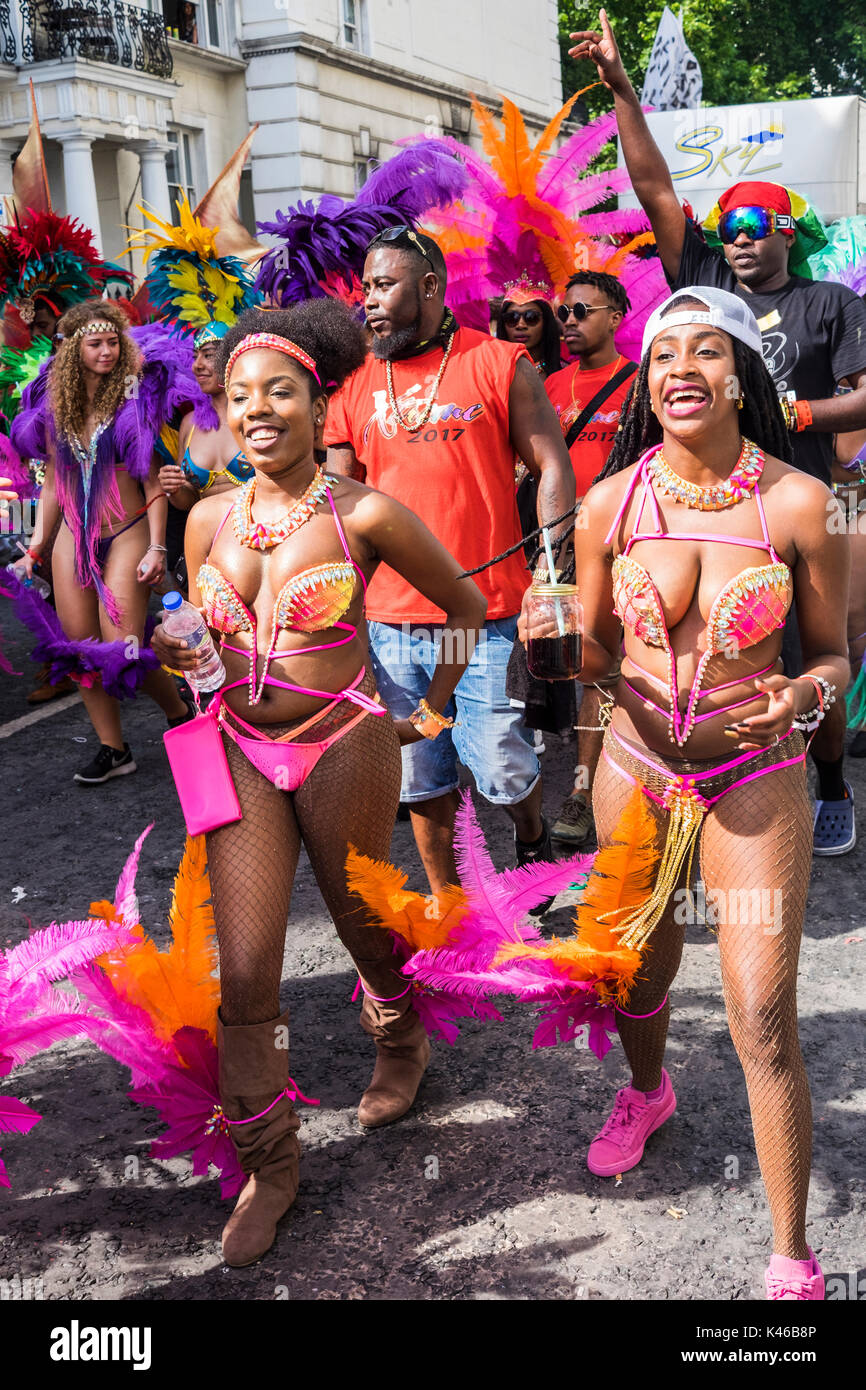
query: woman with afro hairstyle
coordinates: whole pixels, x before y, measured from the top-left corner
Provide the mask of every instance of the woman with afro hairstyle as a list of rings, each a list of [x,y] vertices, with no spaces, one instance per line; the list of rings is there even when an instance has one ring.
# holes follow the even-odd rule
[[[787,436],[775,389],[761,358],[758,325],[743,300],[720,289],[690,287],[670,297],[648,321],[640,369],[624,407],[624,423],[601,478],[585,495],[575,535],[576,569],[585,615],[583,682],[605,678],[614,667],[624,638],[624,658],[592,797],[601,854],[613,842],[627,843],[646,874],[658,851],[656,885],[630,880],[618,885],[611,921],[620,954],[633,950],[637,973],[629,998],[619,998],[616,1019],[632,1077],[589,1149],[587,1164],[595,1175],[616,1175],[640,1163],[647,1138],[677,1109],[670,1078],[662,1066],[670,1013],[669,993],[678,970],[690,905],[690,867],[699,841],[701,875],[717,940],[729,1027],[745,1076],[759,1165],[769,1201],[775,1243],[766,1279],[769,1298],[823,1298],[823,1275],[806,1243],[805,1222],[811,1155],[811,1114],[808,1084],[798,1038],[796,999],[797,963],[810,873],[812,824],[801,730],[812,731],[848,678],[845,625],[848,553],[846,539],[826,523],[835,501],[823,483],[787,465]],[[796,602],[806,670],[793,681],[781,673],[782,627],[792,602]]]
[[[70,644],[89,639],[118,644],[112,651],[142,648],[149,590],[160,583],[165,572],[167,503],[158,482],[158,460],[153,451],[162,414],[169,408],[163,370],[148,371],[122,310],[108,300],[92,300],[75,306],[64,314],[58,325],[59,346],[38,384],[37,404],[20,418],[21,429],[40,434],[47,466],[32,541],[24,562],[31,572],[60,517],[61,521],[51,560],[57,617]],[[129,745],[123,741],[118,700],[105,689],[102,678],[81,686],[81,695],[100,745],[97,755],[73,779],[82,785],[96,785],[137,770]],[[163,710],[170,725],[184,722],[192,712],[165,671],[151,669],[140,684]],[[44,454],[36,443],[27,452]]]
[[[200,606],[220,646],[228,677],[216,699],[224,743],[243,818],[207,834],[207,850],[220,959],[221,999],[218,1033],[221,1101],[247,1182],[223,1234],[223,1257],[232,1267],[253,1263],[273,1244],[278,1220],[294,1201],[298,1184],[298,1120],[288,1097],[287,1013],[279,1011],[279,990],[288,912],[302,842],[339,936],[357,968],[364,997],[360,1026],[376,1041],[377,1063],[357,1115],[366,1128],[389,1123],[409,1110],[429,1058],[429,1043],[386,933],[372,924],[346,885],[346,860],[350,845],[376,860],[387,859],[401,785],[400,744],[435,736],[449,722],[437,712],[445,708],[467,664],[487,608],[473,581],[458,578],[461,568],[413,513],[387,496],[347,478],[325,474],[315,459],[331,391],[362,363],[366,352],[363,331],[342,303],[320,298],[283,311],[248,310],[222,342],[228,423],[255,474],[233,497],[204,498],[191,510],[185,539],[190,601]],[[394,722],[377,697],[364,624],[364,590],[380,563],[388,564],[443,610],[456,641],[445,644],[426,696],[412,717]],[[173,668],[195,669],[196,656],[158,628],[152,642],[161,660]]]

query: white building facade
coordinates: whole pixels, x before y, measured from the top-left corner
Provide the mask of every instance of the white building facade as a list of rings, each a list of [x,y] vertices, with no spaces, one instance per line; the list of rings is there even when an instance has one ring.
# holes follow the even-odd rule
[[[241,216],[250,228],[299,199],[333,193],[351,197],[375,162],[390,157],[396,141],[414,133],[450,134],[479,143],[471,127],[470,93],[495,106],[501,93],[518,103],[531,128],[539,129],[562,104],[556,0],[202,0],[150,0],[149,8],[122,0],[0,0],[0,197],[12,193],[11,165],[26,138],[30,116],[29,81],[34,85],[53,205],[91,226],[106,256],[140,272],[140,259],[125,251],[128,229],[142,225],[135,206],[144,201],[162,217],[174,221],[173,201],[183,189],[195,205],[255,122],[260,124],[241,191]]]

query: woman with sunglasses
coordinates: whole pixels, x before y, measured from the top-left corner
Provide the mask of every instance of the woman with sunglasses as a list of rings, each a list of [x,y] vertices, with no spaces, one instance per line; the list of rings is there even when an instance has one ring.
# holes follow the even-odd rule
[[[560,330],[549,301],[552,292],[549,286],[532,282],[524,272],[517,280],[507,282],[503,287],[504,296],[497,322],[496,337],[525,347],[542,379],[559,370],[562,364],[561,337]]]

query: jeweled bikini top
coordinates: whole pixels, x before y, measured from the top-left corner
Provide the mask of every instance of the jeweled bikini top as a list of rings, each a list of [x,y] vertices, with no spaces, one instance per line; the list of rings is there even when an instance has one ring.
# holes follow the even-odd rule
[[[366,590],[364,575],[354,562],[329,489],[327,496],[345,555],[345,561],[330,561],[310,567],[289,579],[276,596],[272,617],[270,636],[261,679],[256,682],[257,642],[257,620],[229,580],[207,559],[199,569],[197,580],[208,625],[224,636],[251,633],[250,652],[223,644],[228,649],[248,656],[250,665],[250,704],[258,704],[265,684],[287,685],[268,676],[268,667],[275,654],[275,645],[279,631],[285,629],[311,633],[337,627],[350,635],[324,646],[305,647],[298,652],[280,653],[280,658],[326,649],[352,640],[357,628],[340,621],[349,609],[354,598],[357,576]],[[233,510],[233,504],[227,511],[211,542],[212,549]]]
[[[702,716],[695,713],[700,698],[726,686],[701,691],[704,672],[710,659],[730,648],[754,646],[783,625],[794,595],[791,572],[775,551],[770,540],[758,480],[753,491],[762,529],[762,540],[712,533],[664,532],[648,465],[659,446],[642,456],[605,541],[610,544],[639,482],[643,488],[635,526],[623,552],[615,557],[612,568],[614,610],[623,622],[644,644],[664,649],[668,657],[670,710],[667,714],[670,740],[682,747],[687,741],[695,723],[724,712],[718,709]],[[712,604],[705,630],[705,648],[698,663],[684,715],[680,711],[675,659],[660,597],[650,575],[629,553],[635,542],[660,539],[711,541],[768,550],[771,564],[747,567],[724,586]],[[649,507],[656,528],[652,531],[640,530],[645,506]],[[741,683],[733,680],[727,686]]]

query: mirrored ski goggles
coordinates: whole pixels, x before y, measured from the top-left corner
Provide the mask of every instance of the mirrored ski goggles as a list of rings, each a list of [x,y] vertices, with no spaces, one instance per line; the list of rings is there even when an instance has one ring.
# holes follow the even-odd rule
[[[718,224],[718,233],[722,244],[732,244],[740,233],[744,233],[752,241],[763,239],[777,231],[787,232],[793,235],[796,230],[793,216],[758,206],[745,206],[731,209],[722,214]]]

